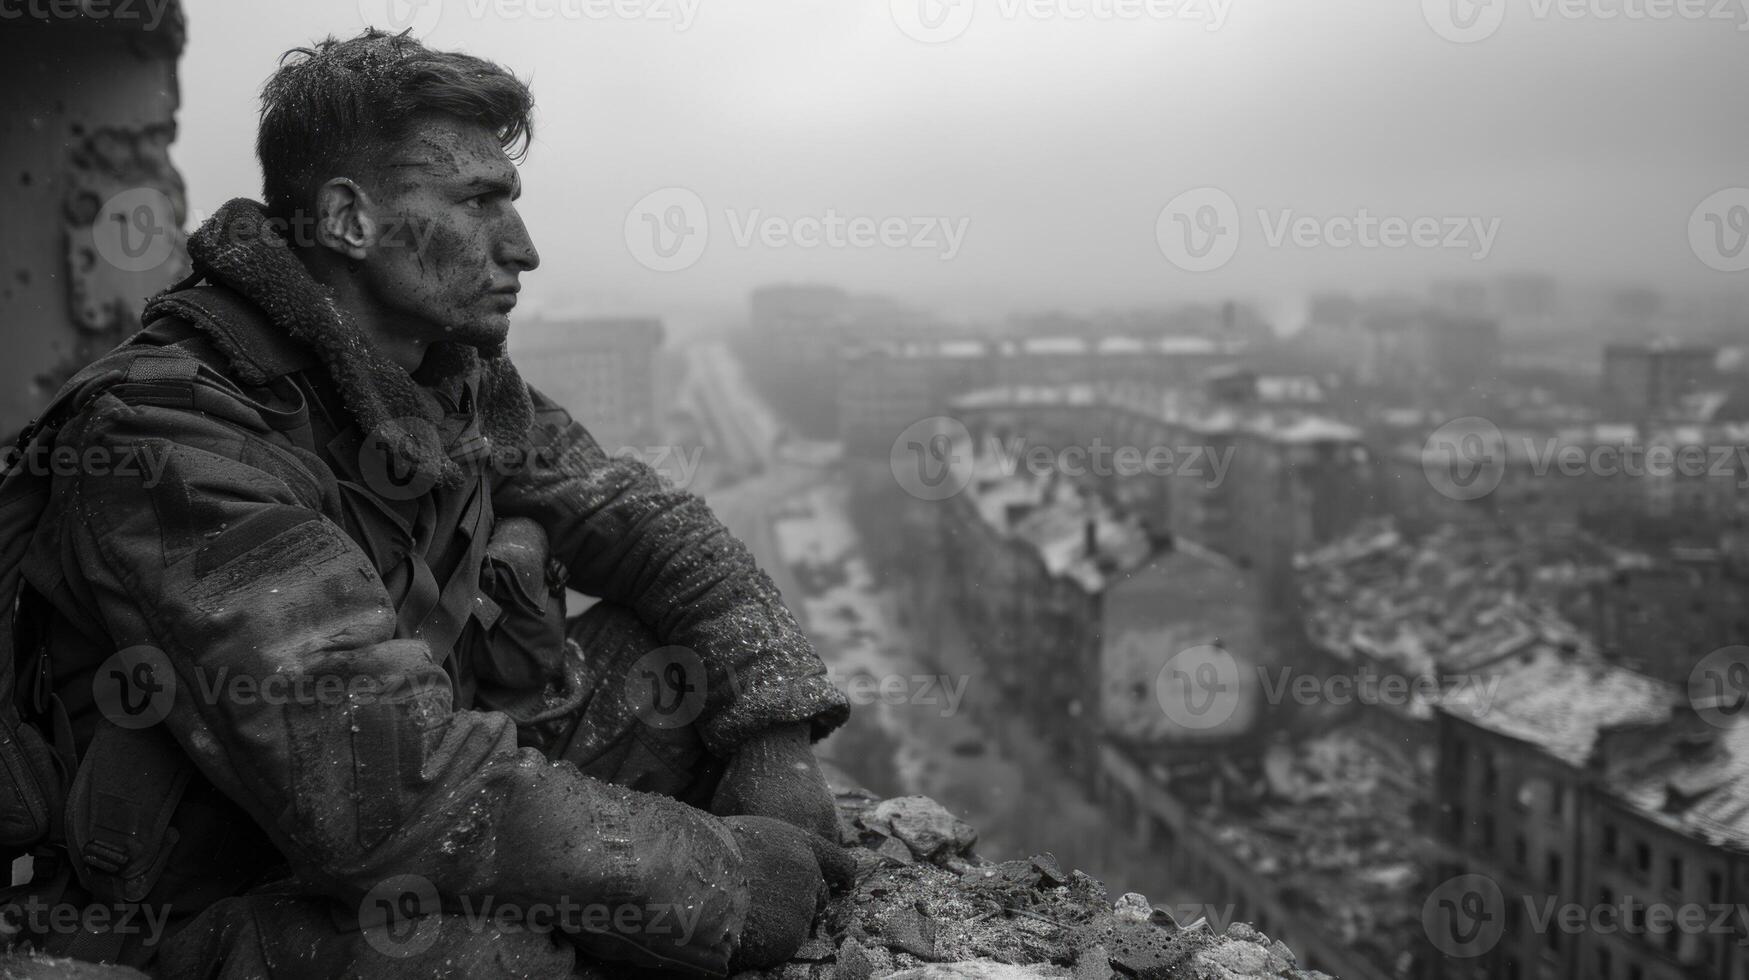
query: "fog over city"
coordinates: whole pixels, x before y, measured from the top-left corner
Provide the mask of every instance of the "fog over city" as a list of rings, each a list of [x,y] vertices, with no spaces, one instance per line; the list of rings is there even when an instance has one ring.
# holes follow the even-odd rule
[[[1426,279],[1537,271],[1577,282],[1732,289],[1689,248],[1689,217],[1704,198],[1739,181],[1749,147],[1740,101],[1749,84],[1749,9],[1740,3],[1621,0],[1455,3],[1445,16],[1404,0],[1320,4],[1291,0],[872,0],[861,2],[664,0],[315,0],[239,3],[193,0],[176,159],[197,213],[260,189],[251,144],[259,78],[287,46],[365,25],[406,23],[431,42],[499,60],[533,83],[540,127],[523,169],[525,214],[546,265],[526,279],[524,309],[675,312],[739,307],[751,286],[770,281],[830,281],[854,290],[878,290],[965,318],[1036,308],[1086,309],[1237,296],[1285,306],[1307,290],[1412,288]],[[1474,247],[1274,247],[1281,218],[1360,216],[1498,221],[1497,237],[1483,259]],[[1183,191],[1219,187],[1237,204],[1243,241],[1232,261],[1216,271],[1189,273],[1167,261],[1155,233],[1161,209]],[[736,234],[758,219],[828,216],[965,221],[964,242],[949,259],[942,234],[913,247],[813,246]],[[708,213],[709,244],[694,264],[677,272],[653,272],[627,248],[626,215],[648,193],[677,187],[694,191]],[[1433,26],[1472,9],[1483,20],[1504,14],[1493,33],[1471,43],[1450,40]]]
[[[0,978],[619,976],[624,966],[763,980],[1749,980],[1749,0],[0,0],[0,127],[0,715]]]

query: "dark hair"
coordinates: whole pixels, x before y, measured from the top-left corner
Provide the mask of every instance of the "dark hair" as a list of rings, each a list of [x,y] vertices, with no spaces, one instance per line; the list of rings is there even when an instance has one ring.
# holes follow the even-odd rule
[[[263,172],[263,190],[268,213],[288,219],[309,206],[319,185],[347,168],[371,164],[407,137],[421,117],[442,114],[480,123],[490,129],[511,157],[520,161],[532,136],[532,95],[527,85],[494,62],[459,53],[432,51],[406,33],[392,34],[373,28],[345,41],[330,37],[313,47],[288,50],[264,87],[256,150]]]

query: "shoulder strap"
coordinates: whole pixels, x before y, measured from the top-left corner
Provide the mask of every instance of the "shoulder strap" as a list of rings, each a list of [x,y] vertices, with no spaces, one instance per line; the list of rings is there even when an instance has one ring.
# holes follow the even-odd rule
[[[259,307],[235,291],[220,285],[201,285],[160,294],[148,303],[142,319],[147,328],[166,317],[176,317],[186,321],[201,331],[222,351],[240,380],[247,384],[262,385],[275,378],[316,367],[322,362],[317,354],[276,327]]]

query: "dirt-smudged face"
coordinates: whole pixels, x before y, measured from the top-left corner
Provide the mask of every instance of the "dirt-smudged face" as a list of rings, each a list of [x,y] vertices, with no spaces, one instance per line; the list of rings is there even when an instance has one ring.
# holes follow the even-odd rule
[[[450,117],[432,117],[417,124],[411,136],[380,166],[371,191],[377,238],[362,267],[363,285],[395,328],[424,341],[457,340],[490,350],[501,346],[507,336],[510,312],[516,304],[520,273],[537,268],[540,259],[514,203],[521,191],[519,174],[493,134],[483,126]]]

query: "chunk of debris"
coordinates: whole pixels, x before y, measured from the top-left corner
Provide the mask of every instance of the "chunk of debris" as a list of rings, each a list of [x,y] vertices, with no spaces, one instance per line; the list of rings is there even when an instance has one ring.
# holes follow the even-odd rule
[[[1051,854],[997,863],[981,861],[970,852],[977,835],[935,802],[920,796],[881,801],[862,791],[838,786],[840,810],[858,860],[855,888],[833,899],[816,926],[816,935],[786,967],[738,976],[737,980],[983,980],[1114,980],[1316,980],[1323,975],[1300,970],[1287,947],[1246,926],[1234,925],[1224,937],[1203,928],[1181,929],[1143,895],[1131,893],[1111,903],[1101,882],[1081,871],[1064,872]],[[898,860],[894,847],[902,843],[913,861]]]
[[[978,839],[976,831],[968,824],[954,816],[934,800],[919,795],[884,800],[862,817],[863,825],[903,841],[918,859],[929,861],[967,854]]]

